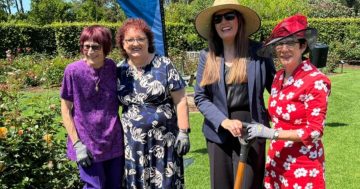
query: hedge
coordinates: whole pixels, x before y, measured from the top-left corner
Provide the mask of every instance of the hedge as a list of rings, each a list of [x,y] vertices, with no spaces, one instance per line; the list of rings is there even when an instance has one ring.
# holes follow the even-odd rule
[[[11,49],[14,53],[19,48],[29,47],[35,52],[51,54],[68,55],[72,55],[77,54],[79,49],[78,44],[79,35],[84,26],[95,24],[93,23],[57,23],[49,25],[41,26],[26,24],[14,24],[0,23],[0,31],[1,35],[0,42],[0,58],[4,58],[6,50]],[[317,19],[309,19],[309,26],[312,27],[317,28],[319,32],[319,41],[328,44],[335,42],[339,42],[341,43],[348,39],[355,40],[354,44],[360,44],[360,40],[358,36],[359,31],[355,32],[348,28],[360,28],[360,18],[321,18]],[[168,48],[173,48],[185,51],[196,51],[206,47],[206,42],[197,35],[193,25],[189,24],[190,25],[175,23],[166,23],[167,41]],[[278,21],[263,21],[261,29],[251,37],[254,39],[260,41],[266,38]],[[122,24],[120,23],[97,23],[107,27],[112,31],[114,37],[118,27]]]

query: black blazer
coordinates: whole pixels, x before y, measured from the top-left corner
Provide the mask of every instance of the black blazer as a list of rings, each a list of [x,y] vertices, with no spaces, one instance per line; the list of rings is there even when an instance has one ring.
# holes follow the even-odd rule
[[[201,50],[200,55],[199,64],[197,70],[194,101],[197,107],[204,116],[203,133],[208,140],[218,143],[224,143],[231,134],[221,127],[221,122],[229,117],[228,112],[227,102],[225,89],[224,72],[224,57],[221,58],[220,81],[204,87],[199,86],[201,81],[205,65],[207,54],[207,50]],[[271,86],[275,72],[275,68],[272,60],[260,57],[256,55],[256,51],[261,47],[261,44],[250,40],[249,47],[249,55],[250,61],[247,68],[250,112],[251,112],[252,120],[263,124],[269,127],[269,119],[267,111],[265,107],[263,95],[265,87],[270,94]]]

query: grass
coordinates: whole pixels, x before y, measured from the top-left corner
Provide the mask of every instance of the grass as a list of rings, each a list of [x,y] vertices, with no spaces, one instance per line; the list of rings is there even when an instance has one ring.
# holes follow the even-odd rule
[[[351,189],[355,189],[359,188],[360,182],[360,160],[359,156],[360,152],[360,137],[358,137],[360,125],[360,100],[358,100],[360,92],[360,69],[344,69],[344,73],[340,74],[336,74],[329,76],[332,82],[332,91],[330,96],[325,130],[323,139],[325,147],[326,169],[326,183],[328,189],[337,189],[342,188]],[[200,113],[190,113],[190,119],[192,130],[190,134],[191,144],[191,151],[185,157],[185,163],[187,166],[185,170],[185,178],[186,188],[191,189],[210,189],[209,166],[208,157],[206,147],[205,139],[201,131],[202,127],[203,118]],[[23,107],[30,107],[24,103],[54,103],[59,105],[59,89],[49,90],[41,92],[25,92]],[[189,87],[186,92],[193,92],[193,88]],[[42,98],[47,99],[43,102],[37,100]]]

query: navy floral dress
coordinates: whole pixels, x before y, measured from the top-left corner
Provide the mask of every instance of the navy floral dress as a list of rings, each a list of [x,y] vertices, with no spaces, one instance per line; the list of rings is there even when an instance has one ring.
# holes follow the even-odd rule
[[[128,64],[127,60],[124,60],[118,64],[117,72],[118,80],[118,96],[123,107],[122,112],[121,120],[124,132],[125,152],[125,188],[162,188],[171,189],[184,188],[184,174],[182,157],[178,156],[174,148],[175,141],[178,131],[176,114],[170,92],[179,90],[185,87],[185,83],[169,59],[161,56],[155,56],[151,63],[142,68],[142,73],[139,77],[136,70]]]

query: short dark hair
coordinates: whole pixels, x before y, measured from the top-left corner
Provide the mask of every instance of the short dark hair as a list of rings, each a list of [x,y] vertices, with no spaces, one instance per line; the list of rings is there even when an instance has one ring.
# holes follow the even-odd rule
[[[83,49],[81,48],[85,41],[91,40],[91,39],[95,42],[99,43],[102,46],[104,55],[107,56],[110,52],[112,48],[112,37],[111,33],[109,29],[99,25],[93,25],[84,28],[81,33],[79,43],[80,41],[80,50],[82,55],[83,53]]]
[[[153,53],[155,52],[154,39],[153,33],[150,28],[144,20],[139,18],[128,18],[118,30],[116,36],[116,44],[120,49],[121,53],[123,57],[128,58],[128,56],[124,48],[124,43],[125,35],[126,31],[130,29],[131,28],[144,32],[148,40],[148,51],[149,53]]]

